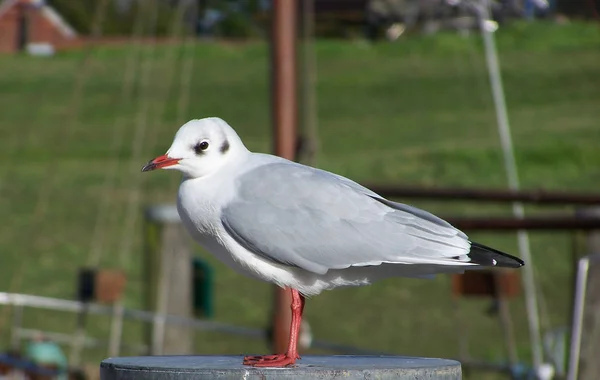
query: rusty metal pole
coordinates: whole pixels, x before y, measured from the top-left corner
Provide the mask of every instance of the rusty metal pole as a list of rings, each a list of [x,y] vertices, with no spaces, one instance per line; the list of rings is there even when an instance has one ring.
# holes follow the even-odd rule
[[[296,153],[297,125],[297,105],[296,92],[297,88],[296,65],[296,40],[297,2],[293,0],[273,0],[272,5],[271,47],[272,117],[275,154],[291,160],[295,159]],[[291,290],[275,287],[272,327],[272,346],[275,352],[281,353],[286,351],[289,338],[291,318]]]

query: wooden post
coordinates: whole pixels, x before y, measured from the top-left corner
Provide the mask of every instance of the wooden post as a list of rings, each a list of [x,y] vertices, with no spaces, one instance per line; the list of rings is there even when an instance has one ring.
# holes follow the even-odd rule
[[[293,0],[274,0],[272,7],[271,57],[272,71],[272,116],[275,154],[291,160],[295,159],[296,153],[297,125],[297,109],[296,42],[297,2]],[[275,287],[275,293],[273,314],[272,343],[275,352],[281,353],[286,351],[289,337],[291,318],[291,291]]]
[[[146,235],[147,253],[145,259],[147,277],[146,282],[148,287],[147,308],[155,313],[168,314],[190,318],[193,318],[192,294],[192,254],[190,245],[175,206],[156,206],[148,209],[146,213],[147,226]],[[188,354],[193,352],[194,333],[191,328],[179,326],[169,326],[159,329],[154,326],[151,330],[152,354]]]

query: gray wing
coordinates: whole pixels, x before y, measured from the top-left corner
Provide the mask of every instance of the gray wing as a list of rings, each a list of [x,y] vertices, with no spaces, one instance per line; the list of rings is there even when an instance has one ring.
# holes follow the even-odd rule
[[[222,210],[221,221],[228,233],[240,244],[255,254],[274,262],[299,267],[318,274],[324,274],[330,269],[340,269],[356,266],[378,265],[382,263],[460,265],[468,264],[470,244],[465,235],[441,219],[431,214],[413,207],[389,201],[348,179],[328,172],[297,164],[288,162],[264,165],[247,172],[237,179],[237,197]]]

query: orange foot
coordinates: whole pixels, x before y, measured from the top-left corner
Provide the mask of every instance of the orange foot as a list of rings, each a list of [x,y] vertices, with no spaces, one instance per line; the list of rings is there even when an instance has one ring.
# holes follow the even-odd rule
[[[296,359],[300,359],[300,356],[292,357],[285,354],[276,354],[274,355],[246,356],[242,364],[257,367],[284,367],[293,365],[295,363]]]

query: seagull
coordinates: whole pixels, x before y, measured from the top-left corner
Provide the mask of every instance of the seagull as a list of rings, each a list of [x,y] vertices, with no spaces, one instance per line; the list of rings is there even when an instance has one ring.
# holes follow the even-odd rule
[[[430,277],[439,273],[462,273],[466,270],[493,267],[518,268],[525,264],[520,259],[469,240],[466,234],[429,212],[404,204],[391,201],[347,178],[327,171],[304,165],[276,156],[249,151],[233,128],[221,118],[210,117],[188,121],[178,130],[170,147],[165,154],[150,161],[142,168],[142,173],[158,169],[177,170],[183,174],[177,197],[177,209],[183,224],[194,240],[227,265],[241,274],[269,282],[290,290],[292,315],[288,348],[285,354],[246,356],[242,364],[260,367],[283,367],[293,365],[299,357],[297,349],[298,336],[306,297],[317,295],[323,291],[339,287],[368,285],[378,280],[393,277]]]

